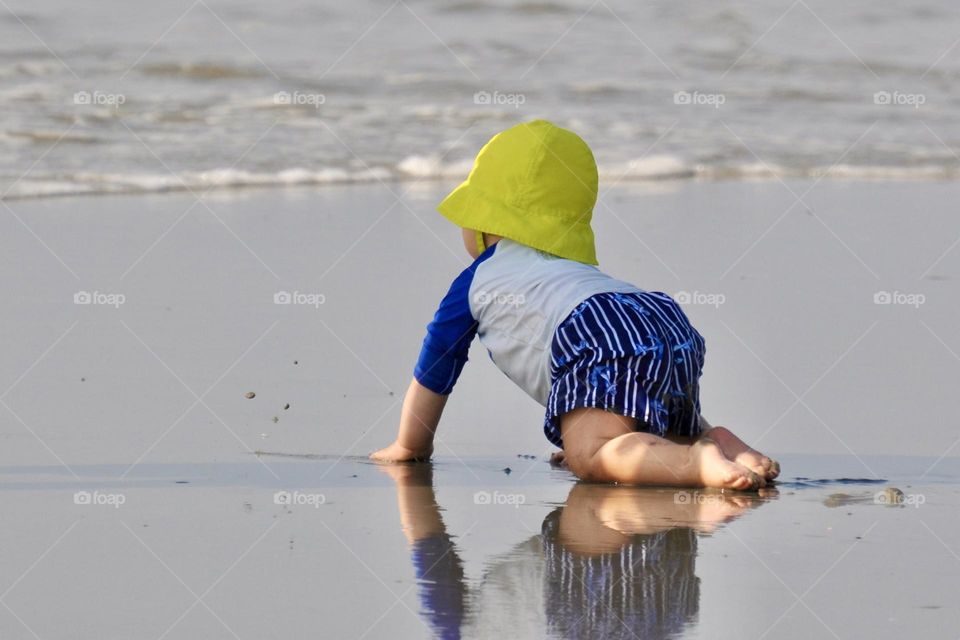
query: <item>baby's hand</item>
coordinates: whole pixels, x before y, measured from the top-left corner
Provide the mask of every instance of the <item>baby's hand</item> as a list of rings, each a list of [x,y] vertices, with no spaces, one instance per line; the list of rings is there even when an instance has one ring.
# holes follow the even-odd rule
[[[423,451],[414,451],[395,442],[387,447],[372,453],[369,457],[373,460],[381,462],[428,461],[432,453],[432,446],[429,450]]]

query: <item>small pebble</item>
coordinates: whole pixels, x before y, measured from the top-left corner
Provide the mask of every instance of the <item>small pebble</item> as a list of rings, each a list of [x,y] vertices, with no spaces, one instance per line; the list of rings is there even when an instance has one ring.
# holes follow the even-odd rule
[[[273,423],[277,423],[279,422],[279,418],[276,416],[275,415],[272,419]]]
[[[81,377],[80,381],[83,382],[85,382],[85,377]]]
[[[293,363],[294,365],[298,365],[298,360],[294,360]]]
[[[252,399],[256,397],[255,393],[251,391],[244,393],[244,397],[248,399]]]
[[[290,404],[288,403],[286,403],[283,408],[284,410],[288,410],[290,408]]]
[[[508,475],[512,472],[511,468],[507,467],[503,469],[503,472]]]

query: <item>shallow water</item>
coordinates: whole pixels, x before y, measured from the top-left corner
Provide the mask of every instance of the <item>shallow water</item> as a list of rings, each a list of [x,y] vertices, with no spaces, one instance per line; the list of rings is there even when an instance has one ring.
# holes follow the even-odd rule
[[[142,465],[122,485],[114,482],[118,467],[74,467],[78,479],[66,478],[62,466],[0,468],[7,479],[0,494],[8,515],[0,540],[8,550],[14,542],[21,554],[2,556],[4,575],[21,576],[4,597],[14,615],[0,615],[3,638],[60,637],[67,628],[97,628],[97,637],[200,637],[302,637],[490,637],[611,638],[858,637],[897,638],[916,633],[933,638],[950,637],[960,624],[952,595],[958,585],[956,509],[960,503],[960,461],[940,461],[936,483],[921,475],[936,459],[867,457],[867,464],[885,474],[883,479],[857,480],[846,477],[862,463],[847,456],[783,456],[786,480],[760,495],[582,484],[545,461],[517,457],[441,458],[433,464],[378,466],[356,457],[261,455],[282,481],[255,462]],[[835,491],[874,496],[890,485],[904,491],[901,505],[874,497],[840,506],[830,503]],[[89,492],[92,504],[76,504],[75,492]],[[110,495],[123,495],[122,505],[108,503]],[[34,566],[25,562],[50,547]]]
[[[249,0],[95,2],[9,0],[0,22],[0,102],[5,117],[0,132],[0,193],[9,198],[54,194],[348,182],[464,175],[479,146],[495,132],[521,120],[544,116],[577,130],[592,144],[607,180],[691,177],[805,176],[829,171],[838,178],[957,178],[960,123],[958,119],[960,54],[954,46],[960,13],[949,0],[893,4],[853,1],[699,3],[567,2],[360,2],[319,4],[297,0],[271,4]]]

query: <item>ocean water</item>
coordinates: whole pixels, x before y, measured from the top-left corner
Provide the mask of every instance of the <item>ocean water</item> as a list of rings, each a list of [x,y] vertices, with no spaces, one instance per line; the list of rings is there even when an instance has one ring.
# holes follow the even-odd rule
[[[594,148],[605,181],[827,175],[834,178],[951,179],[960,175],[960,45],[960,6],[945,0],[894,3],[781,0],[769,2],[484,1],[370,0],[339,2],[212,0],[75,2],[6,0],[0,8],[0,192],[5,199],[53,194],[447,178],[464,175],[480,145],[495,132],[525,119],[544,117],[580,132]]]

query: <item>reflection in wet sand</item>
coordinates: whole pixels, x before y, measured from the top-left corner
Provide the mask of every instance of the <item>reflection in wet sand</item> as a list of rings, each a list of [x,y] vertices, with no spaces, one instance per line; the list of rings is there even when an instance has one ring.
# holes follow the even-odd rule
[[[556,508],[542,522],[541,533],[519,543],[508,553],[489,559],[481,582],[469,586],[456,546],[446,530],[432,485],[432,467],[428,464],[382,466],[396,482],[402,527],[410,543],[424,618],[438,638],[503,637],[608,638],[672,638],[697,619],[701,586],[694,570],[699,534],[706,534],[777,494],[774,489],[755,495],[630,487],[579,483],[573,486],[564,505]]]

